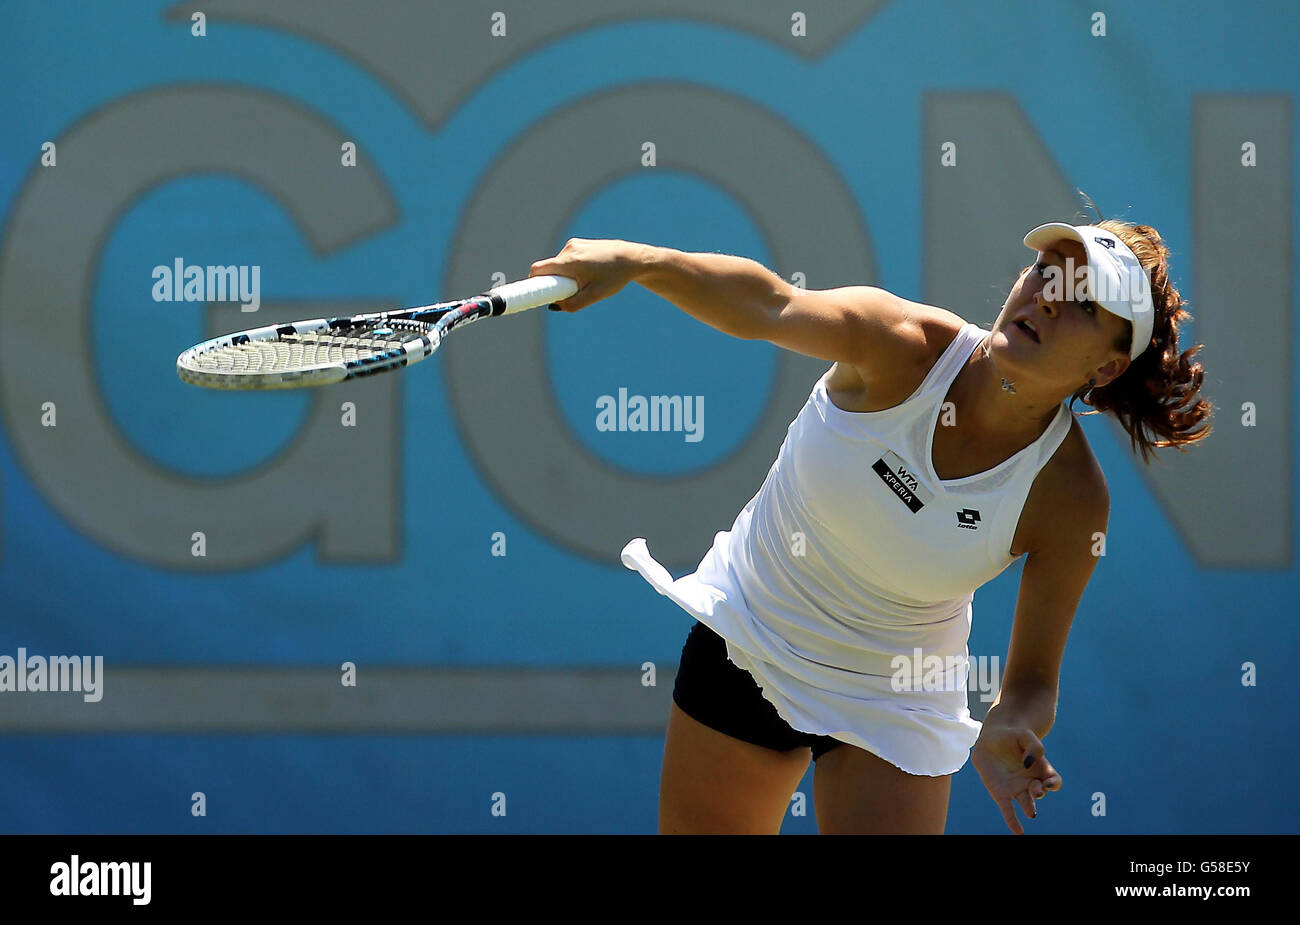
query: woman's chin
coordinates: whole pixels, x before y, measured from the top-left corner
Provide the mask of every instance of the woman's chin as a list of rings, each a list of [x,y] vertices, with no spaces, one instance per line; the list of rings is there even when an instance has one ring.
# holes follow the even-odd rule
[[[1009,334],[999,331],[994,333],[989,342],[989,354],[1001,375],[1012,379],[1018,374],[1024,374],[1027,378],[1035,367],[1035,358],[1030,351],[1034,350],[1038,345],[1019,339],[1023,336],[1016,333]]]

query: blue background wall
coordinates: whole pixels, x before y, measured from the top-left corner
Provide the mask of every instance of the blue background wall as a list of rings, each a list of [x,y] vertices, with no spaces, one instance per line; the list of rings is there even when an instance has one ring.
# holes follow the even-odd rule
[[[206,3],[207,36],[192,36],[184,4],[7,3],[0,15],[0,236],[11,255],[23,196],[52,172],[86,169],[61,144],[58,167],[40,167],[40,147],[117,102],[158,89],[235,86],[280,99],[337,127],[394,200],[393,222],[332,249],[316,248],[278,198],[237,175],[179,170],[131,201],[102,243],[88,296],[95,379],[105,415],[136,454],[160,470],[212,481],[249,474],[290,448],[309,411],[309,395],[210,395],[178,382],[172,358],[208,332],[276,321],[267,312],[206,322],[201,305],[153,302],[151,269],[181,255],[188,263],[260,265],[263,300],[344,299],[416,304],[460,294],[452,259],[461,225],[490,168],[555,111],[622,86],[698,86],[747,103],[800,134],[832,167],[869,239],[876,278],[808,279],[811,288],[868,281],[912,298],[939,300],[955,283],[927,261],[926,197],[938,151],[927,148],[924,120],[931,93],[1003,93],[1015,100],[1070,187],[1083,187],[1107,212],[1158,226],[1173,251],[1174,275],[1194,315],[1249,325],[1253,304],[1214,306],[1198,302],[1192,130],[1197,94],[1228,93],[1282,100],[1284,146],[1259,153],[1284,175],[1285,260],[1251,268],[1286,291],[1281,332],[1260,332],[1285,361],[1285,391],[1255,400],[1274,425],[1294,419],[1295,119],[1297,15],[1291,5],[1133,2],[1109,11],[1106,37],[1091,35],[1090,10],[1075,3],[940,4],[898,1],[841,14],[807,3],[809,49],[790,36],[790,10],[718,3],[719,14],[684,15],[675,4],[613,5],[609,16],[573,3],[575,25],[548,35],[539,11],[507,9],[509,53],[484,73],[403,71],[392,63],[452,54],[462,28],[490,42],[492,3],[419,11],[416,4],[377,4],[373,32],[329,39],[332,11],[282,4],[280,15],[302,26],[259,20],[238,3]],[[33,720],[32,694],[0,693],[0,831],[17,832],[653,832],[663,729],[619,718],[635,697],[650,697],[665,724],[672,673],[691,619],[617,563],[617,543],[602,561],[540,530],[479,473],[445,392],[447,371],[442,355],[394,379],[397,550],[369,562],[323,557],[313,534],[298,537],[289,552],[236,568],[164,565],[100,535],[51,498],[36,476],[40,458],[15,449],[13,404],[0,431],[0,652],[104,656],[106,712],[119,668],[330,669],[352,660],[362,681],[400,667],[626,671],[627,687],[599,720],[506,733],[471,724],[461,731],[276,728],[274,701],[243,729],[187,730],[181,705],[161,727],[118,720],[100,730],[92,705]],[[1065,658],[1057,723],[1045,744],[1066,788],[1045,801],[1031,833],[1296,832],[1300,799],[1276,781],[1300,759],[1288,673],[1296,662],[1293,429],[1280,425],[1283,484],[1251,491],[1247,473],[1221,516],[1240,525],[1279,507],[1285,542],[1244,562],[1205,554],[1236,540],[1170,516],[1171,507],[1209,503],[1198,492],[1162,499],[1109,422],[1083,421],[1112,489],[1109,547],[1081,603]],[[701,472],[729,457],[768,413],[779,350],[724,337],[634,285],[584,313],[542,318],[552,393],[571,434],[595,460],[648,479]],[[661,156],[661,166],[643,168],[634,145],[621,172],[556,218],[558,231],[532,254],[472,254],[469,278],[518,277],[572,236],[618,238],[750,256],[790,277],[744,197]],[[706,396],[706,440],[689,444],[678,434],[598,433],[594,396],[628,392]],[[1005,656],[1020,565],[977,592],[971,654]],[[1001,818],[969,763],[954,779],[949,833],[1005,832]],[[1217,390],[1253,359],[1208,345],[1206,393],[1221,409],[1212,443],[1255,439]],[[31,331],[74,308],[31,287],[0,309]],[[982,285],[951,310],[987,324],[1004,294]],[[718,170],[762,155],[742,136],[718,152]],[[811,769],[802,786],[810,812],[787,818],[784,832],[813,832]],[[733,516],[758,487],[765,466],[722,501]],[[129,325],[149,325],[134,346],[157,362],[123,364]],[[82,218],[74,192],[47,221],[72,230]],[[1012,274],[1026,255],[1015,234],[998,246]],[[10,397],[33,372],[9,363],[0,376]],[[1191,455],[1180,485],[1217,485]],[[322,492],[356,493],[367,476],[359,463],[356,482],[322,481]],[[958,241],[986,236],[976,212],[954,231]],[[491,350],[488,323],[457,336]],[[59,430],[77,428],[78,411],[60,405]],[[463,568],[443,575],[436,562],[455,550]],[[190,815],[192,792],[207,794],[207,817]],[[432,80],[456,84],[438,111]],[[654,690],[640,685],[645,661],[659,668]],[[508,814],[492,816],[491,793],[507,794]],[[508,556],[489,554],[496,531],[508,537]],[[89,484],[99,463],[90,455],[78,462]],[[1242,685],[1244,662],[1256,665],[1257,685]],[[1094,793],[1106,794],[1106,816],[1093,815]],[[799,228],[814,247],[822,228]],[[39,401],[16,411],[39,418]],[[524,456],[536,435],[518,434]]]

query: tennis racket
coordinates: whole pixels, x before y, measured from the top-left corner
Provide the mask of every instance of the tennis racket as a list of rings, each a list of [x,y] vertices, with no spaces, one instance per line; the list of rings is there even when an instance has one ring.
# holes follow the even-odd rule
[[[207,388],[241,390],[281,389],[325,385],[408,366],[432,355],[450,330],[485,317],[515,313],[566,299],[577,293],[577,282],[567,277],[539,276],[501,285],[473,298],[402,310],[268,325],[205,341],[178,355],[176,372],[182,381]]]

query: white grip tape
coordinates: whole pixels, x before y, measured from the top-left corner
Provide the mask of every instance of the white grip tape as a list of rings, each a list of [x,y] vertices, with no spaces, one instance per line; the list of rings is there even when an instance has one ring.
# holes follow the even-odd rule
[[[506,303],[503,315],[538,307],[569,298],[577,292],[578,287],[576,281],[568,277],[554,276],[539,276],[506,284],[490,290],[488,294],[501,297]]]

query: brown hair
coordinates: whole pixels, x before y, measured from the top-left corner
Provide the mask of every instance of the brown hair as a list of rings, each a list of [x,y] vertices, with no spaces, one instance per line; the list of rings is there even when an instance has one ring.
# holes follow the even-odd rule
[[[1093,223],[1119,237],[1133,252],[1149,276],[1154,310],[1152,337],[1147,349],[1129,363],[1127,370],[1106,385],[1093,388],[1084,385],[1070,397],[1070,406],[1078,399],[1095,409],[1080,416],[1110,411],[1129,434],[1134,452],[1140,452],[1144,465],[1149,463],[1155,447],[1174,447],[1185,453],[1184,446],[1207,438],[1212,428],[1213,404],[1198,395],[1204,376],[1203,366],[1190,360],[1204,345],[1200,344],[1180,352],[1178,325],[1194,317],[1183,308],[1182,297],[1169,279],[1168,249],[1155,228],[1114,220],[1106,220]],[[1128,356],[1132,333],[1131,321],[1116,349]]]

